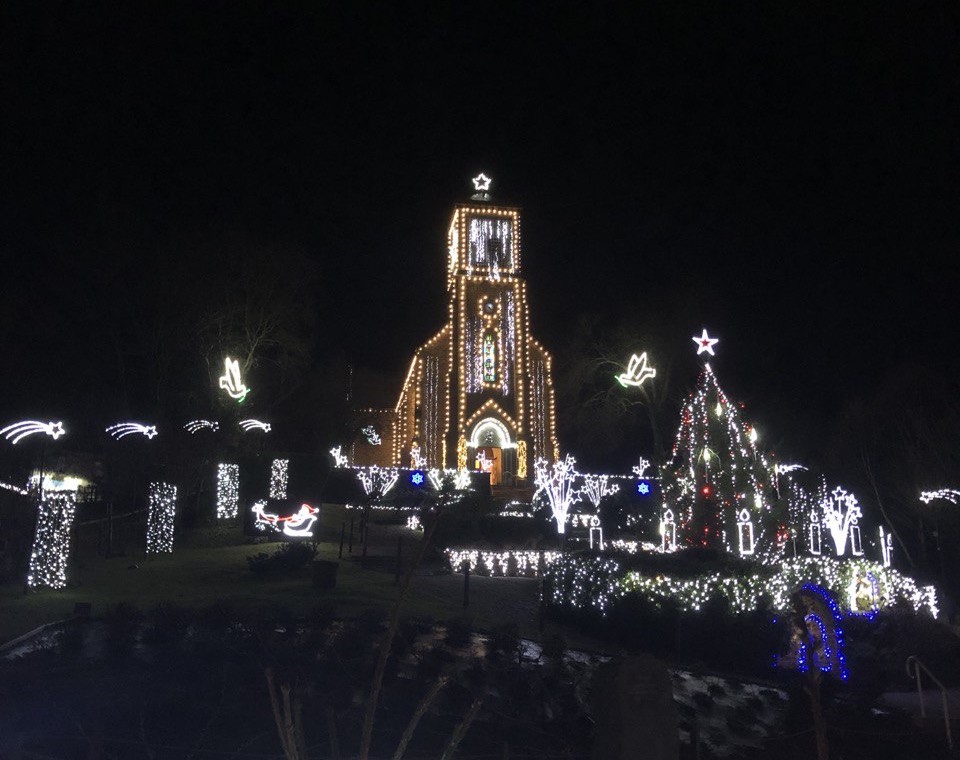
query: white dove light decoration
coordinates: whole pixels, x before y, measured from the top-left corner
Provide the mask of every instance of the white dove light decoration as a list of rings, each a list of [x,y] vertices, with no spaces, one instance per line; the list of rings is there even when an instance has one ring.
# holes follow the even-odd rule
[[[616,378],[619,383],[624,387],[638,387],[646,380],[656,376],[656,369],[649,366],[646,351],[639,355],[633,354],[625,372],[619,374]]]
[[[133,422],[128,422],[124,423],[118,423],[107,428],[105,431],[112,436],[115,440],[119,440],[129,435],[138,434],[143,434],[146,438],[151,439],[158,434],[155,426],[149,426]]]
[[[0,430],[0,435],[2,435],[13,444],[17,444],[22,439],[36,433],[45,433],[55,440],[66,433],[61,422],[49,422],[45,423],[37,421],[27,420],[9,425]]]
[[[249,391],[249,389],[242,381],[240,373],[239,362],[228,357],[225,357],[225,374],[219,378],[219,387],[227,392],[230,397],[242,403]]]

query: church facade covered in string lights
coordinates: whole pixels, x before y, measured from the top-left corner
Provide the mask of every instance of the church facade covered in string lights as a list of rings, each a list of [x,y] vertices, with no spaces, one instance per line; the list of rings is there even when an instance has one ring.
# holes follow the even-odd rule
[[[551,355],[531,335],[526,283],[521,277],[521,214],[518,208],[493,204],[489,191],[491,180],[482,174],[473,180],[476,191],[469,202],[455,204],[447,235],[448,320],[436,334],[417,349],[411,361],[396,406],[390,410],[361,410],[358,427],[368,433],[359,437],[353,447],[353,460],[358,464],[376,464],[423,468],[481,469],[490,472],[492,485],[528,483],[536,459],[555,460],[559,456],[555,425],[555,408]]]

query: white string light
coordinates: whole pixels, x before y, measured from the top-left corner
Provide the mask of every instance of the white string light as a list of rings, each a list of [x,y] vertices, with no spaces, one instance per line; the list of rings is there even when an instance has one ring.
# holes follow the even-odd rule
[[[239,421],[240,427],[246,432],[253,430],[259,430],[266,433],[271,431],[271,424],[251,418]]]
[[[217,519],[231,519],[237,516],[239,508],[239,464],[222,463],[218,465],[217,482]]]
[[[576,469],[576,459],[568,453],[564,459],[554,462],[552,466],[544,459],[538,459],[535,463],[535,479],[536,491],[534,495],[534,499],[541,493],[545,494],[553,516],[557,524],[557,530],[560,535],[564,533],[568,514],[570,507],[577,499],[579,492],[573,485],[578,476]]]
[[[361,429],[361,432],[370,445],[381,445],[382,441],[380,436],[372,424]]]
[[[43,498],[39,505],[36,530],[30,558],[27,585],[32,588],[43,586],[56,589],[65,588],[67,580],[66,572],[70,547],[70,535],[75,515],[77,491],[73,490],[43,491]]]
[[[488,192],[493,179],[487,177],[482,171],[478,176],[472,179],[475,190],[479,192]]]
[[[295,514],[287,516],[282,516],[272,513],[266,512],[265,508],[267,504],[265,500],[259,500],[253,504],[251,509],[255,516],[255,526],[261,530],[270,529],[292,537],[298,537],[313,536],[313,526],[319,513],[319,509],[303,502]]]
[[[925,491],[920,493],[920,500],[925,503],[930,503],[931,501],[940,499],[948,501],[956,505],[960,500],[960,490],[946,488],[933,491]]]
[[[454,491],[460,491],[471,490],[471,483],[470,472],[465,470],[446,469],[442,470],[434,468],[427,472],[428,477],[435,490],[439,491],[443,489],[444,483],[449,483]]]
[[[249,392],[249,388],[242,382],[239,361],[226,357],[224,362],[225,370],[224,375],[219,378],[219,387],[227,392],[230,397],[242,403]]]
[[[660,522],[661,550],[665,553],[669,553],[676,550],[676,530],[675,517],[672,510],[666,509]]]
[[[638,465],[633,466],[632,471],[638,478],[644,478],[646,471],[649,467],[651,463],[650,461],[641,456],[639,459]]]
[[[750,515],[747,509],[742,509],[738,515],[737,521],[739,545],[739,551],[741,556],[748,556],[753,554],[755,546],[753,524],[750,519]]]
[[[184,425],[184,429],[193,435],[194,434],[203,429],[208,429],[214,432],[219,430],[219,422],[202,419],[197,419],[189,422]]]
[[[725,575],[717,571],[692,578],[674,578],[657,571],[649,576],[640,570],[627,570],[615,558],[562,554],[550,564],[545,574],[550,580],[547,602],[556,605],[595,610],[604,615],[611,603],[631,596],[644,598],[658,605],[669,599],[683,611],[699,611],[712,599],[725,598],[735,615],[757,610],[767,599],[777,611],[789,609],[791,595],[805,584],[812,583],[832,590],[843,601],[847,611],[859,612],[857,600],[851,598],[848,590],[857,578],[872,578],[876,581],[875,608],[882,609],[903,602],[911,606],[915,612],[928,611],[935,619],[939,613],[936,591],[933,586],[919,586],[910,578],[880,564],[861,559],[842,559],[805,557],[786,560],[775,570],[744,575]]]
[[[339,468],[348,467],[348,459],[347,455],[341,453],[342,446],[336,446],[329,451],[334,460],[334,467]]]
[[[892,563],[893,544],[892,540],[893,536],[892,533],[886,533],[882,525],[879,528],[879,534],[882,557],[882,563],[884,567],[890,567]]]
[[[383,498],[392,488],[399,478],[399,469],[390,467],[384,468],[374,465],[366,468],[356,468],[356,475],[362,486],[366,495],[372,499]]]
[[[134,422],[128,422],[124,423],[118,423],[106,428],[105,431],[117,441],[127,436],[132,435],[139,434],[144,436],[148,439],[152,439],[158,434],[155,426],[150,426]]]
[[[24,438],[37,433],[42,433],[47,435],[56,440],[65,433],[62,422],[49,422],[45,423],[37,421],[27,420],[9,425],[0,430],[0,435],[2,435],[14,445]]]
[[[583,482],[582,493],[586,495],[595,508],[599,508],[600,502],[608,496],[611,496],[619,492],[619,485],[615,483],[609,483],[611,475],[582,474]]]
[[[146,554],[169,553],[173,551],[175,513],[176,509],[177,489],[176,485],[160,482],[151,482],[149,486],[148,507],[148,517],[146,539]]]
[[[411,468],[418,470],[425,468],[427,463],[426,458],[422,454],[420,446],[416,445],[411,448],[410,452]]]
[[[446,548],[445,552],[451,567],[456,572],[462,569],[464,562],[469,563],[470,571],[482,575],[508,577],[538,577],[541,552],[536,550],[516,550],[494,551]],[[558,551],[542,551],[544,568],[560,557],[562,553]]]
[[[856,526],[857,545],[852,552],[859,555],[859,529],[856,522],[863,515],[854,494],[848,494],[842,487],[837,487],[826,498],[822,499],[820,503],[822,522],[830,532],[838,558],[845,554],[848,536],[852,538],[852,528]]]
[[[271,468],[269,494],[269,498],[274,499],[287,499],[289,459],[283,459],[279,458],[273,460],[271,464]]]
[[[29,493],[27,489],[23,488],[4,482],[0,482],[0,488],[22,495],[26,495]]]
[[[646,351],[639,355],[633,354],[625,371],[616,376],[617,381],[624,387],[640,387],[645,380],[654,378],[656,375],[656,369],[649,366]]]

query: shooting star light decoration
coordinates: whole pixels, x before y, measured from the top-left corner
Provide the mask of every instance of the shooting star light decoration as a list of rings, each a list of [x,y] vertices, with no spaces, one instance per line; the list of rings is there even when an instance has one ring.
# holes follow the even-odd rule
[[[624,387],[639,387],[645,380],[650,379],[656,376],[656,369],[649,366],[646,351],[639,355],[633,354],[625,371],[616,376],[617,381]]]
[[[249,419],[242,420],[238,423],[244,431],[247,432],[254,429],[260,430],[265,433],[271,431],[271,425],[267,423],[251,418]]]
[[[37,421],[28,420],[9,425],[0,430],[0,435],[4,436],[14,444],[26,437],[36,433],[43,433],[50,436],[55,440],[66,433],[61,422],[49,422],[45,423]]]
[[[929,503],[934,500],[939,499],[944,499],[956,505],[960,500],[960,490],[947,488],[934,491],[925,491],[920,493],[920,500],[925,503]]]
[[[155,426],[149,426],[133,422],[126,422],[124,423],[118,423],[105,429],[105,431],[112,436],[115,440],[119,440],[129,435],[140,434],[149,439],[155,437],[158,433]]]
[[[194,434],[203,429],[208,429],[215,433],[219,428],[219,422],[202,419],[196,419],[185,424],[184,427],[189,433]]]
[[[239,362],[226,356],[225,361],[225,374],[219,378],[219,387],[227,392],[230,397],[242,403],[249,392],[249,388],[242,382],[239,365]]]

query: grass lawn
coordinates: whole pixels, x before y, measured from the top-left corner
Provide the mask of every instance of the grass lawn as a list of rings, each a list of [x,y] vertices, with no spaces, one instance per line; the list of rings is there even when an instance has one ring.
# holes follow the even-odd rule
[[[392,571],[361,568],[359,561],[348,560],[346,547],[338,572],[336,589],[324,592],[313,588],[309,566],[289,577],[263,578],[249,571],[246,558],[257,553],[275,551],[277,544],[246,544],[238,530],[200,529],[180,538],[173,554],[145,559],[141,553],[107,559],[81,551],[69,588],[60,591],[44,590],[24,595],[22,585],[0,585],[0,642],[5,642],[48,622],[71,617],[76,602],[92,602],[92,614],[96,617],[118,603],[127,602],[146,612],[161,602],[197,609],[221,604],[243,618],[270,616],[284,610],[301,617],[320,605],[333,605],[337,616],[350,617],[367,610],[389,611],[399,592]],[[424,567],[417,571],[403,615],[441,620],[464,616],[470,618],[477,629],[486,631],[506,621],[516,621],[523,636],[537,639],[538,583],[535,579],[471,577],[471,608],[463,610],[463,583],[460,575],[432,573],[439,568]],[[369,558],[394,555],[398,536],[403,536],[405,555],[413,554],[419,535],[400,526],[372,526]],[[345,514],[342,508],[324,504],[318,558],[337,559],[340,526]],[[573,632],[563,631],[572,644],[579,639]],[[354,546],[354,558],[359,555],[359,546]]]

